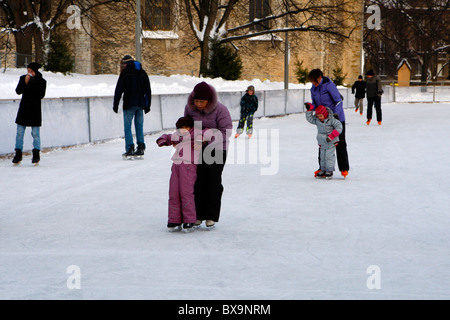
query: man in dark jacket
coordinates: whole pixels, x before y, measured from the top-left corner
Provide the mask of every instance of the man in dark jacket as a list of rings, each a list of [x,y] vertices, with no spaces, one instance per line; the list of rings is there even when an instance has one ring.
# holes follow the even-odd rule
[[[33,138],[33,154],[32,163],[36,165],[40,162],[40,128],[42,124],[41,101],[44,97],[46,92],[46,81],[38,70],[41,66],[39,63],[33,62],[27,66],[27,74],[20,77],[20,79],[16,89],[16,94],[22,94],[22,97],[16,119],[17,129],[15,148],[16,153],[13,162],[16,165],[22,161],[22,155],[24,136],[26,127],[31,127],[32,129],[31,133]]]
[[[382,120],[381,99],[383,92],[380,76],[374,74],[374,72],[371,68],[366,74],[367,78],[366,81],[367,103],[367,125],[369,125],[371,121],[372,117],[372,109],[373,105],[375,105],[377,121],[378,125],[381,125]]]
[[[363,102],[365,97],[366,87],[366,83],[363,79],[362,75],[359,75],[358,80],[354,82],[353,86],[352,87],[352,94],[355,94],[355,103],[354,101],[355,107],[355,112],[357,112],[359,108],[359,110],[361,115],[363,114]]]
[[[119,102],[123,93],[123,115],[124,121],[125,149],[126,151],[123,155],[124,158],[129,158],[135,156],[143,156],[145,148],[144,135],[143,131],[144,113],[150,112],[151,100],[151,90],[149,78],[147,74],[142,68],[140,62],[134,60],[130,55],[125,55],[121,61],[121,72],[116,86],[114,98],[113,111],[118,113]],[[131,126],[133,117],[135,126],[137,144],[137,148],[135,151]]]

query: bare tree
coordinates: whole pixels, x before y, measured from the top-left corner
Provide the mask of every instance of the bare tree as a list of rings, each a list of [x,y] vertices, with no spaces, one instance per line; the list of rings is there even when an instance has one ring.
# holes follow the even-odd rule
[[[397,71],[395,67],[401,59],[407,58],[419,61],[421,68],[421,82],[425,82],[435,77],[438,72],[436,63],[433,63],[439,54],[450,52],[450,34],[449,30],[450,16],[450,0],[366,0],[366,5],[376,4],[381,8],[382,25],[380,30],[365,30],[365,49],[368,54],[372,65],[377,65],[382,59],[386,64],[386,73],[391,76],[395,75]]]
[[[247,16],[247,20],[237,21],[238,25],[232,26],[229,22],[231,16],[236,17],[237,13],[233,12],[238,6],[240,0],[228,0],[224,1],[214,0],[184,0],[185,10],[191,29],[197,40],[198,45],[195,49],[199,48],[201,52],[200,75],[204,74],[208,67],[209,56],[211,45],[213,39],[220,42],[231,42],[264,35],[271,35],[290,32],[314,32],[331,36],[339,40],[348,39],[355,27],[350,21],[356,21],[355,17],[361,14],[352,10],[355,1],[305,1],[283,0],[271,1],[270,9],[267,15],[258,17],[250,21]],[[240,8],[248,8],[249,1],[244,1]],[[232,22],[236,23],[235,18]]]
[[[120,2],[125,3],[135,2],[132,0],[42,0],[38,1],[28,0],[3,0],[0,4],[0,20],[2,23],[0,32],[4,33],[13,34],[18,55],[17,65],[22,66],[25,62],[25,58],[34,56],[34,60],[43,63],[45,59],[51,32],[54,28],[62,24],[66,23],[68,16],[66,10],[69,5],[77,5],[81,8],[82,14],[87,14],[97,7],[105,5],[112,5]],[[35,50],[33,55],[33,41]]]

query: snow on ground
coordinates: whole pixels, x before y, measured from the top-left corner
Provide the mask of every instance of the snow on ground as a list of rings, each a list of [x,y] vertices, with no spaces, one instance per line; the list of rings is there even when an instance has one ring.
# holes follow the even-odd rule
[[[47,81],[47,87],[46,98],[76,97],[95,96],[113,96],[116,84],[118,79],[118,75],[109,74],[99,75],[92,75],[72,74],[66,76],[60,73],[42,71],[43,76]],[[190,93],[195,85],[199,82],[205,80],[219,91],[245,91],[249,85],[254,85],[257,90],[273,90],[284,89],[284,82],[272,82],[269,80],[262,81],[258,79],[251,80],[227,81],[221,78],[207,79],[184,75],[158,76],[149,74],[151,83],[152,93],[159,94]],[[26,68],[10,68],[0,72],[0,99],[20,99],[21,97],[14,92],[21,75],[26,74]],[[311,85],[296,84],[290,83],[288,88],[297,89],[310,88]]]
[[[198,230],[190,234],[170,233],[166,230],[171,147],[158,148],[154,142],[160,133],[146,136],[147,150],[143,161],[122,161],[123,139],[42,153],[39,167],[33,167],[29,156],[17,167],[13,167],[10,159],[0,159],[0,299],[271,299],[450,299],[450,294],[449,175],[446,165],[450,156],[450,143],[447,138],[450,104],[420,104],[383,104],[383,125],[366,125],[364,118],[350,109],[346,110],[348,147],[351,169],[348,179],[342,180],[337,173],[334,180],[314,180],[313,173],[317,168],[316,128],[305,120],[305,114],[255,120],[256,133],[250,141],[243,137],[231,141],[231,151],[223,176],[224,191],[221,218],[214,231]]]

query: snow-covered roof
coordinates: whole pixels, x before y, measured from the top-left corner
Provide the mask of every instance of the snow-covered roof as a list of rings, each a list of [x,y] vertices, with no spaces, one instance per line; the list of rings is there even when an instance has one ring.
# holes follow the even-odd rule
[[[411,70],[412,70],[411,66],[405,57],[404,59],[402,59],[397,67],[397,71],[398,70],[403,66],[401,65],[406,64],[410,71]]]

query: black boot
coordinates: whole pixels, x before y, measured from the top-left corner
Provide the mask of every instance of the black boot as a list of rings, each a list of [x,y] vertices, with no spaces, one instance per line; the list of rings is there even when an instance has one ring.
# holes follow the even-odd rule
[[[40,150],[36,149],[33,149],[32,152],[33,156],[32,159],[32,163],[34,164],[38,164],[40,160]]]
[[[135,152],[135,156],[143,156],[144,154],[145,148],[145,144],[142,143],[138,143],[138,144],[137,148]]]
[[[127,152],[123,153],[122,155],[124,159],[132,159],[132,157],[133,157],[135,153],[134,152],[134,144],[132,145],[130,145],[129,150],[128,148]]]
[[[16,153],[12,161],[15,165],[19,164],[22,160],[22,150],[18,149],[15,149]]]

